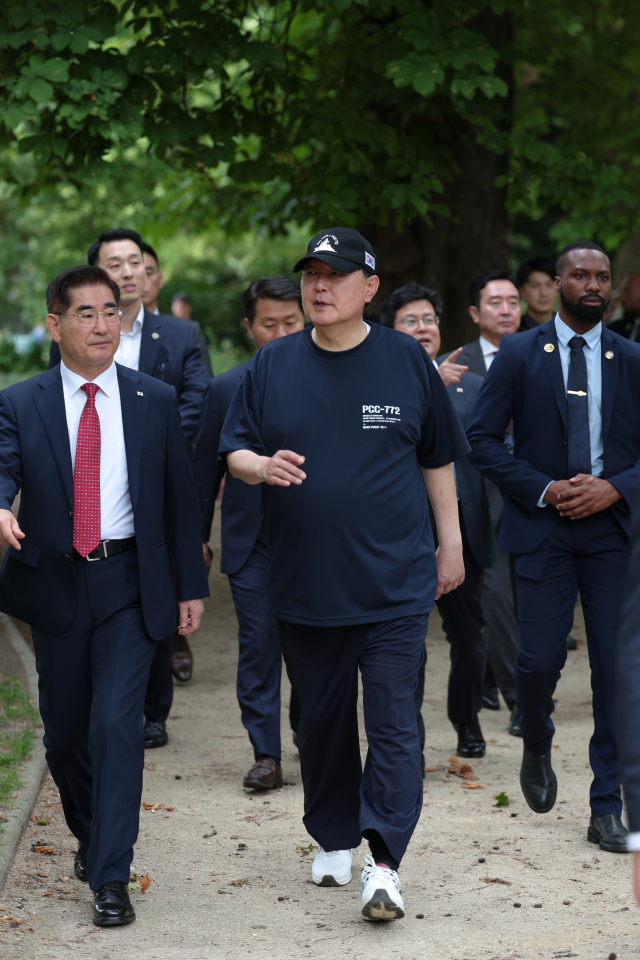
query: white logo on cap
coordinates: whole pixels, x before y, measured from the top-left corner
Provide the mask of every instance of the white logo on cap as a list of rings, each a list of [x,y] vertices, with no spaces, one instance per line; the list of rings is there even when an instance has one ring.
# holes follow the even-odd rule
[[[331,242],[332,240],[338,247],[339,242],[335,236],[331,235],[324,235],[314,249],[313,253],[325,251],[327,252],[336,253]]]
[[[372,255],[365,251],[365,262],[368,267],[375,270],[375,259]]]

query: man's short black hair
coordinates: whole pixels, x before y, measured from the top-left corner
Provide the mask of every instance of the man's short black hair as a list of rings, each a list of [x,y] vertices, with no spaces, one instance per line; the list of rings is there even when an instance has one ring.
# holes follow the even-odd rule
[[[159,260],[156,251],[150,245],[143,241],[139,243],[142,253],[152,257],[156,261],[156,265],[157,265],[159,269]]]
[[[510,282],[517,288],[516,280],[508,270],[504,270],[494,269],[483,274],[474,279],[471,284],[469,290],[470,303],[478,309],[480,305],[481,293],[485,286],[489,283],[496,280],[506,280]]]
[[[94,266],[86,266],[82,265],[65,270],[54,279],[47,287],[46,295],[47,313],[64,314],[69,308],[71,304],[71,292],[75,289],[85,286],[97,286],[104,285],[110,288],[117,306],[120,300],[120,289],[116,282],[112,280],[102,268]]]
[[[594,242],[588,241],[575,241],[565,246],[559,253],[556,263],[556,275],[560,276],[564,268],[566,260],[566,256],[570,251],[583,249],[594,250],[601,253],[608,258],[605,250]]]
[[[442,309],[442,301],[440,295],[434,290],[414,282],[410,282],[392,292],[382,305],[380,312],[380,324],[389,327],[393,328],[397,312],[406,304],[416,300],[428,300],[433,307],[437,317],[441,317]]]
[[[533,272],[539,272],[547,274],[553,280],[555,280],[556,274],[556,265],[554,261],[545,257],[537,257],[524,261],[518,269],[516,277],[518,287],[520,288],[526,283]]]
[[[252,324],[257,310],[257,300],[262,299],[287,300],[295,300],[302,314],[303,311],[302,300],[300,287],[287,277],[281,276],[264,276],[252,282],[243,295],[243,300],[245,316]]]
[[[96,264],[99,257],[100,248],[103,244],[121,240],[130,240],[136,244],[142,252],[143,242],[141,237],[136,231],[125,228],[114,228],[101,234],[97,242],[91,245],[88,252],[88,263],[92,266]]]

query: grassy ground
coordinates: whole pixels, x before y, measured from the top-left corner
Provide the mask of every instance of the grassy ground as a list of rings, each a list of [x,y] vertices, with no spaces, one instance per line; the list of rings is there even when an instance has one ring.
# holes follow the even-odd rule
[[[34,728],[39,719],[38,712],[34,707],[20,679],[15,676],[0,682],[0,806],[10,806],[15,793],[21,785],[19,767],[31,754],[34,742]]]

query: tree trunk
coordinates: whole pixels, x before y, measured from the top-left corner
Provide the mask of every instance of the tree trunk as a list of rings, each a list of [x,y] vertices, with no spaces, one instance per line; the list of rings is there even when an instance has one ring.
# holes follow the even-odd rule
[[[371,314],[377,314],[385,298],[398,287],[412,280],[432,286],[440,293],[444,304],[441,325],[442,351],[453,349],[477,337],[478,332],[469,315],[469,285],[476,276],[490,269],[508,269],[508,258],[506,188],[495,187],[495,178],[508,174],[508,153],[498,154],[476,143],[477,130],[458,119],[450,141],[456,160],[454,173],[439,201],[447,205],[451,216],[434,218],[431,228],[423,219],[414,219],[400,235],[391,222],[384,226],[363,224],[361,231],[373,245],[379,262],[380,290],[371,305]],[[494,48],[504,54],[512,39],[512,22],[510,14],[498,16],[486,9],[468,23],[469,28],[482,33]],[[507,83],[510,93],[507,98],[496,98],[489,106],[503,132],[511,128],[513,73],[508,55],[500,59],[497,73]]]

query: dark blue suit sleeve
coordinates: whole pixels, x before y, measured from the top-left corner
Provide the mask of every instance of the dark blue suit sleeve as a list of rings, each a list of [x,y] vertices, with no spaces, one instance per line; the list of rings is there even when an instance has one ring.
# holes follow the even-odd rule
[[[198,599],[209,596],[206,570],[203,559],[196,491],[188,449],[180,421],[177,396],[173,396],[169,414],[167,438],[166,478],[170,520],[176,572],[178,600]]]
[[[498,353],[485,377],[468,423],[467,437],[471,446],[469,461],[494,483],[503,493],[511,495],[532,515],[546,486],[554,479],[536,470],[525,460],[517,458],[510,452],[505,444],[505,433],[514,415],[515,370],[509,337],[504,337]]]
[[[215,503],[226,468],[224,464],[218,460],[218,450],[223,421],[219,393],[219,381],[212,379],[206,389],[200,426],[197,436],[192,465],[198,498],[200,511],[202,542],[208,542],[215,508]]]
[[[22,485],[20,447],[17,423],[14,410],[3,390],[0,394],[0,508],[10,510],[16,496]]]
[[[179,404],[180,420],[186,437],[190,440],[194,438],[198,428],[204,395],[210,378],[202,358],[201,349],[195,331],[185,324],[185,330],[187,338],[183,359],[182,376]]]
[[[640,485],[637,489],[632,532],[631,554],[629,559],[625,599],[621,614],[620,631],[617,650],[616,707],[616,725],[618,741],[618,756],[629,821],[629,827],[632,832],[640,831],[640,740],[637,733],[640,728]]]

